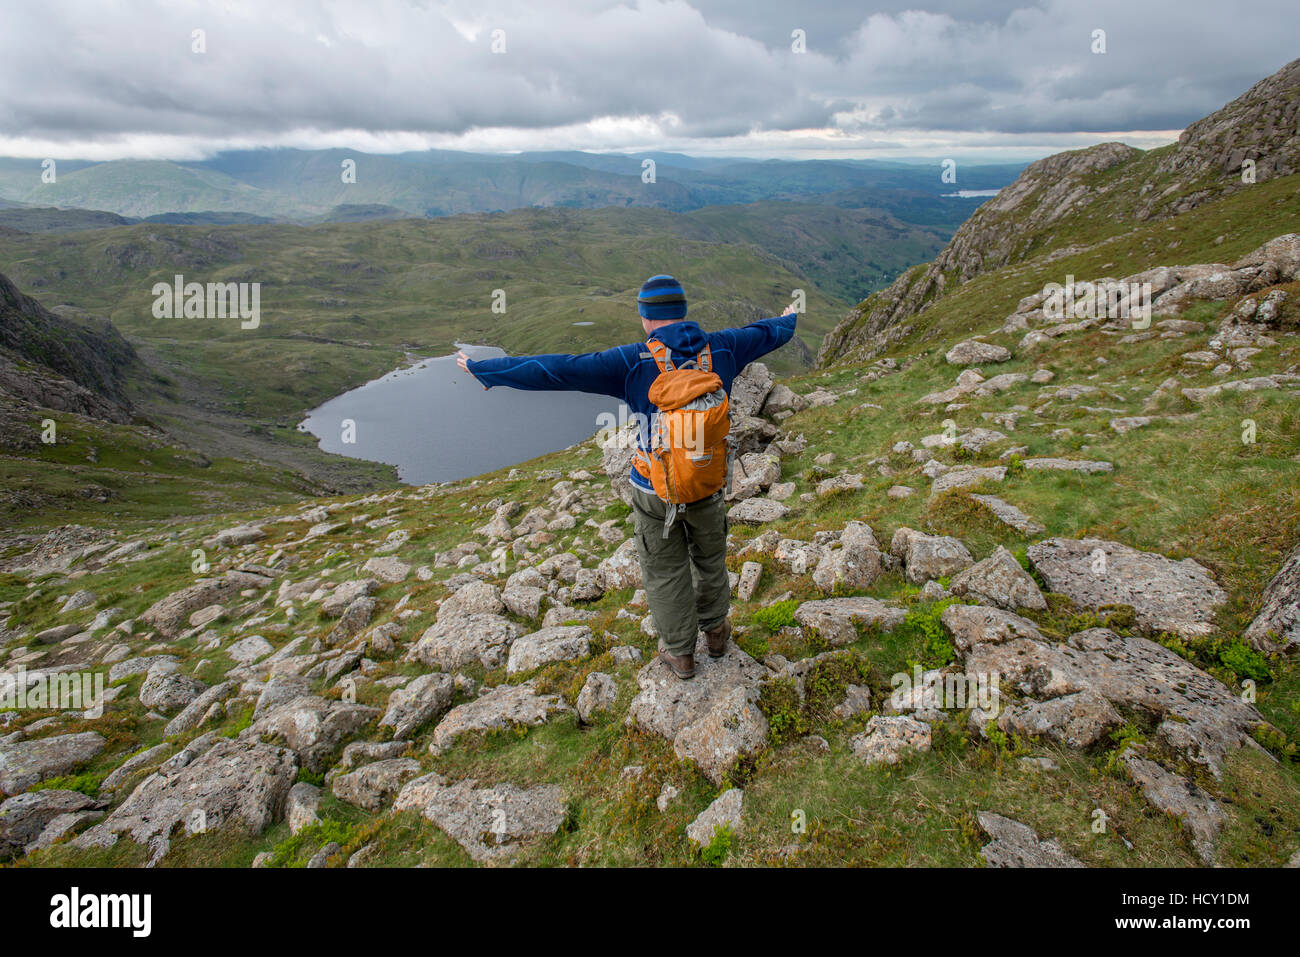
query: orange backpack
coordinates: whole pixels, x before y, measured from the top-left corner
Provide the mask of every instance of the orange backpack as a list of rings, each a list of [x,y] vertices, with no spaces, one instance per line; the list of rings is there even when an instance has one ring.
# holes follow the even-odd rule
[[[648,397],[659,411],[652,421],[648,454],[642,456],[644,468],[658,496],[669,504],[683,506],[710,496],[724,487],[728,477],[730,419],[729,400],[720,377],[711,370],[711,352],[707,344],[696,358],[675,366],[665,345],[652,337],[646,344],[661,371],[650,387]]]

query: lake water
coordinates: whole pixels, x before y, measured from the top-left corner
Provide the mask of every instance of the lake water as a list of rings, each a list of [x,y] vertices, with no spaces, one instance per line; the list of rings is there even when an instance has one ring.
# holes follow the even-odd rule
[[[298,428],[317,436],[322,450],[350,457],[395,465],[402,480],[416,485],[471,477],[567,447],[592,436],[601,424],[596,419],[603,412],[619,413],[619,400],[593,394],[566,392],[525,392],[498,386],[486,391],[475,379],[459,369],[454,356],[431,358],[388,374],[330,400],[308,414]],[[473,359],[503,356],[505,351],[493,347],[460,346]],[[345,441],[346,420],[353,421],[352,442]]]

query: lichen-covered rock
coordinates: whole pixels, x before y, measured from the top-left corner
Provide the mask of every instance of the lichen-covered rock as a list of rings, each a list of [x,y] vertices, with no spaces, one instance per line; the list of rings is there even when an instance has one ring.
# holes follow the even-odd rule
[[[512,675],[532,670],[550,662],[577,659],[589,655],[592,636],[591,629],[584,625],[547,627],[518,638],[511,644],[506,667],[508,674]]]
[[[1168,771],[1155,762],[1142,758],[1130,751],[1122,758],[1126,773],[1142,789],[1144,797],[1152,806],[1181,820],[1189,832],[1193,848],[1204,863],[1211,866],[1216,865],[1216,845],[1220,829],[1225,817],[1222,807],[1207,793],[1192,781]]]
[[[76,791],[56,789],[44,789],[17,795],[9,798],[0,805],[0,861],[19,856],[36,846],[41,840],[43,832],[58,818],[101,809],[106,806],[105,802]]]
[[[988,865],[994,867],[1067,868],[1083,867],[1081,863],[1064,851],[1055,839],[1040,841],[1036,833],[1026,825],[988,811],[979,811],[978,816],[980,826],[993,840],[982,848],[980,853]]]
[[[987,364],[1003,362],[1011,358],[1011,352],[1004,347],[975,340],[965,340],[954,345],[945,355],[945,361],[951,365],[961,366]]]
[[[456,617],[463,617],[471,615],[501,615],[505,609],[499,590],[495,585],[479,580],[474,580],[462,586],[441,602],[438,613],[438,622],[446,621]]]
[[[297,834],[307,827],[318,822],[318,810],[321,792],[319,787],[304,781],[295,784],[288,793],[286,801],[286,818],[292,834]]]
[[[12,795],[20,793],[49,777],[63,775],[100,754],[106,746],[106,739],[96,732],[81,732],[6,743],[0,743],[0,795]]]
[[[612,707],[617,700],[618,693],[617,684],[611,675],[600,672],[592,672],[587,676],[576,702],[576,708],[579,719],[585,723],[590,723],[591,718],[597,713]]]
[[[726,829],[733,834],[741,833],[743,825],[743,790],[739,788],[729,788],[720,795],[686,827],[687,837],[698,847],[708,847],[719,830]]]
[[[389,698],[386,712],[379,722],[381,727],[392,727],[394,739],[404,739],[430,720],[439,715],[449,707],[455,692],[455,680],[451,674],[432,673],[418,676],[403,687],[393,691]]]
[[[998,718],[998,727],[1003,731],[1027,736],[1045,736],[1074,749],[1085,749],[1104,739],[1110,730],[1122,723],[1122,718],[1105,698],[1095,692],[1086,691],[1041,701],[1030,700],[1007,707]]]
[[[616,590],[626,588],[639,588],[643,586],[641,565],[634,538],[629,538],[615,550],[612,555],[600,562],[597,569],[598,580],[605,590]]]
[[[813,581],[823,593],[830,593],[838,587],[850,590],[866,589],[884,573],[884,557],[871,528],[864,523],[853,521],[848,523],[840,537],[840,547],[826,552],[813,573]]]
[[[767,720],[757,705],[758,690],[756,686],[737,685],[718,699],[700,719],[681,728],[673,738],[674,751],[680,759],[693,761],[713,784],[721,784],[726,774],[739,760],[755,756],[766,746],[769,730]]]
[[[780,502],[768,498],[754,497],[743,500],[732,506],[728,512],[728,519],[732,522],[747,524],[762,524],[778,520],[785,517],[789,512],[789,507]]]
[[[170,850],[170,836],[177,825],[183,825],[186,834],[217,831],[232,825],[253,837],[283,816],[287,795],[298,774],[298,763],[293,752],[257,741],[218,740],[191,762],[168,769],[167,765],[146,779],[106,819],[79,835],[72,843],[81,848],[113,846],[122,832],[151,850],[150,865],[157,863]]]
[[[539,725],[546,722],[553,713],[570,711],[568,705],[557,695],[538,693],[532,680],[516,685],[502,685],[487,692],[475,700],[455,707],[445,716],[435,729],[430,750],[437,752],[445,751],[460,735],[472,731],[487,731],[523,725]]]
[[[341,583],[326,597],[321,602],[321,613],[328,617],[336,618],[342,615],[348,606],[357,598],[370,595],[375,589],[378,583],[373,579],[360,579]]]
[[[1027,556],[1050,590],[1064,594],[1079,605],[1094,609],[1104,605],[1132,605],[1140,625],[1154,633],[1169,631],[1185,637],[1203,637],[1213,632],[1215,611],[1228,597],[1203,566],[1191,559],[1176,561],[1159,554],[1140,551],[1120,543],[1092,538],[1077,539],[1053,538],[1029,547]]]
[[[169,661],[153,664],[141,685],[138,696],[141,704],[150,709],[165,712],[170,712],[182,709],[199,696],[207,687],[203,682],[179,673],[177,664]]]
[[[415,810],[458,842],[479,863],[495,863],[507,861],[516,855],[525,842],[556,833],[567,817],[564,791],[557,785],[544,785],[528,788],[509,783],[480,788],[472,778],[447,785],[438,774],[429,774],[408,783],[394,802],[394,811]]]
[[[802,626],[816,628],[824,639],[831,645],[851,644],[859,638],[855,624],[877,627],[886,632],[903,623],[906,614],[902,609],[889,606],[876,599],[865,597],[847,597],[817,600],[803,603],[795,610],[794,619]]]
[[[951,579],[948,589],[953,594],[1012,611],[1022,608],[1046,610],[1047,603],[1035,581],[1020,565],[1013,555],[1002,546],[998,546],[993,555],[960,572]]]
[[[408,758],[392,758],[367,764],[355,771],[334,778],[331,787],[334,795],[340,800],[369,811],[380,811],[388,801],[393,798],[407,781],[420,773],[419,761]]]
[[[903,562],[906,580],[914,584],[922,584],[929,580],[952,575],[974,564],[974,559],[961,541],[950,536],[929,535],[904,526],[897,529],[891,540],[890,553]]]
[[[930,725],[906,715],[887,716],[875,715],[869,721],[865,730],[851,739],[852,752],[866,765],[897,764],[907,751],[930,751],[932,733]]]
[[[406,659],[448,671],[458,670],[475,661],[480,661],[488,669],[500,667],[505,661],[510,643],[524,633],[524,627],[499,615],[491,614],[473,614],[464,616],[439,617],[439,621],[426,630],[407,654]]]
[[[245,740],[260,740],[265,736],[282,740],[299,758],[303,766],[318,774],[325,769],[325,760],[349,737],[354,735],[380,715],[378,709],[358,704],[312,696],[303,696],[277,707],[257,720],[239,736]]]
[[[767,669],[731,642],[722,658],[710,658],[702,637],[695,652],[696,674],[690,682],[678,679],[657,656],[636,675],[640,691],[629,707],[627,724],[658,734],[673,742],[678,757],[693,759],[710,779],[719,784],[724,773],[740,758],[756,754],[766,745],[767,723],[755,705],[760,683],[767,675]]]
[[[1289,555],[1275,576],[1270,580],[1263,593],[1259,612],[1244,633],[1244,638],[1259,650],[1271,653],[1300,643],[1300,547],[1296,547]]]
[[[246,589],[261,589],[271,584],[271,579],[261,575],[237,571],[230,571],[220,578],[202,579],[193,585],[171,594],[157,602],[137,617],[139,622],[155,629],[166,638],[175,638],[186,628],[188,616],[196,610],[225,601]]]

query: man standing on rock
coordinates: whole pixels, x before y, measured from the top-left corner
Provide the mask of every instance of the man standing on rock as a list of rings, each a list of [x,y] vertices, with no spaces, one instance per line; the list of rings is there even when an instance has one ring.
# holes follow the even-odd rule
[[[583,355],[554,354],[474,360],[459,352],[457,364],[487,388],[501,385],[523,390],[579,391],[617,397],[631,409],[638,423],[638,446],[631,473],[635,535],[645,589],[659,638],[659,655],[670,670],[681,680],[694,677],[697,634],[702,629],[710,657],[722,657],[730,631],[730,588],[726,563],[726,477],[703,486],[681,478],[680,466],[666,468],[660,423],[678,407],[694,415],[699,410],[727,411],[723,397],[704,392],[715,382],[728,398],[733,382],[747,364],[780,347],[792,338],[798,318],[792,305],[780,317],[763,319],[741,327],[708,332],[686,318],[687,302],[682,286],[670,275],[654,275],[641,286],[637,308],[648,340]],[[690,456],[696,462],[714,461],[710,475],[721,474],[722,464],[710,454]],[[691,490],[712,485],[708,494],[692,499]],[[705,383],[691,391],[680,383]],[[668,401],[669,394],[691,401]],[[666,386],[676,376],[677,387]],[[650,399],[653,390],[661,405]]]

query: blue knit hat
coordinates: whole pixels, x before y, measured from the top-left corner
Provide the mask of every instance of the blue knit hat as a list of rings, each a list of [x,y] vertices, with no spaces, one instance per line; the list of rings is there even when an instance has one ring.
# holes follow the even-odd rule
[[[638,312],[642,318],[653,321],[670,320],[680,320],[686,317],[687,303],[684,291],[678,281],[670,275],[662,274],[651,277],[642,285],[638,298]]]

